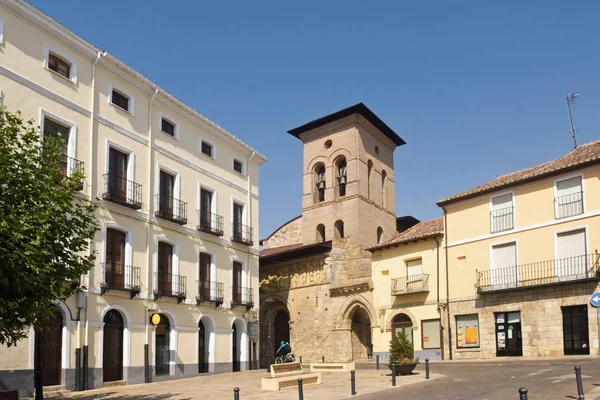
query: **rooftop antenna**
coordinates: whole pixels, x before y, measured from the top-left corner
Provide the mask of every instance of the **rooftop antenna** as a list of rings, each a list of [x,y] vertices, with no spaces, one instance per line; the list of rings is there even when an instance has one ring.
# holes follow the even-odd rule
[[[576,135],[576,131],[573,124],[573,121],[571,113],[570,104],[573,103],[574,99],[579,96],[579,93],[569,94],[571,93],[569,93],[566,98],[567,102],[569,117],[571,127],[570,131],[572,135],[574,143],[574,148],[577,148]]]

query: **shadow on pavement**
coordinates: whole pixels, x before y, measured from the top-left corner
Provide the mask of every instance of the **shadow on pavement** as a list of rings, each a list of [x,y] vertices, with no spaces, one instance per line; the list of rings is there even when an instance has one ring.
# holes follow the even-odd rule
[[[113,400],[162,400],[171,399],[177,396],[180,396],[181,394],[174,393],[156,394],[133,394],[129,395],[125,394],[118,394],[115,392],[106,392],[104,393],[86,394],[69,396],[69,399],[86,400],[108,399]],[[193,400],[189,397],[183,398],[178,397],[178,400]],[[50,397],[51,400],[54,397]]]

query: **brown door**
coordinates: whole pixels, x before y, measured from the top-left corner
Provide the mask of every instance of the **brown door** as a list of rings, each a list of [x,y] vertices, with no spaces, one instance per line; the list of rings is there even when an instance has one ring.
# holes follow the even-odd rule
[[[235,240],[240,241],[244,239],[244,234],[242,225],[243,217],[243,206],[238,204],[234,204],[233,222],[234,226],[234,236]]]
[[[199,324],[198,341],[199,339],[198,346],[198,373],[203,373],[208,372],[208,364],[206,358],[206,336],[205,328],[202,322],[200,320]]]
[[[158,257],[158,286],[161,293],[166,294],[172,294],[172,261],[173,249],[171,245],[167,243],[163,242],[159,242]]]
[[[201,189],[200,221],[201,226],[207,229],[211,229],[216,228],[212,224],[212,217],[211,213],[212,207],[212,192],[208,191],[204,189]]]
[[[200,264],[199,268],[200,288],[200,296],[205,300],[209,300],[211,292],[210,281],[211,254],[200,253]]]
[[[43,329],[36,332],[36,352],[40,352],[41,345],[41,359],[42,385],[46,386],[61,385],[62,333],[63,322],[60,314],[57,310],[55,315],[47,319],[43,323]]]
[[[120,230],[108,228],[106,235],[106,265],[105,278],[107,283],[112,286],[120,288],[123,288],[125,283],[125,250],[126,234]]]
[[[174,183],[175,179],[174,176],[167,173],[161,170],[160,175],[159,200],[159,211],[162,215],[172,217],[174,212],[173,202],[174,190]]]
[[[103,359],[103,378],[104,382],[118,381],[122,380],[123,360],[123,338],[124,324],[121,314],[115,310],[110,310],[106,315],[104,319]]]
[[[238,304],[242,304],[242,285],[241,287],[242,281],[241,275],[242,269],[242,264],[238,262],[234,261],[233,264],[233,297],[234,303]]]
[[[109,149],[109,179],[108,183],[109,187],[109,193],[124,202],[127,198],[127,161],[128,155],[112,148]]]

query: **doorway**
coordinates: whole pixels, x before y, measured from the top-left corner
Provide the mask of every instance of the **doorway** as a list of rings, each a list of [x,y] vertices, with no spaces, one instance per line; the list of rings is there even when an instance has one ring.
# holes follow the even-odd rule
[[[103,382],[119,381],[122,380],[123,364],[123,341],[124,323],[121,314],[115,310],[110,310],[104,318],[103,349]]]
[[[43,328],[35,332],[35,353],[34,357],[40,357],[40,361],[42,376],[42,386],[52,386],[61,384],[62,366],[62,341],[63,319],[59,311],[55,309],[55,314],[42,322]]]
[[[206,336],[206,331],[204,325],[200,320],[198,328],[199,328],[198,335],[198,373],[204,373],[208,372],[207,347],[208,342]]]
[[[495,326],[497,350],[496,357],[510,356],[522,356],[522,337],[520,313],[519,311],[515,312],[511,312],[495,313]]]
[[[351,324],[351,333],[352,355],[352,360],[366,359],[369,347],[370,328],[371,324],[369,316],[363,308],[357,307],[352,317]]]
[[[159,314],[160,318],[160,322],[156,327],[156,348],[155,357],[156,375],[168,375],[170,372],[170,324],[168,319],[164,314]]]
[[[590,355],[589,344],[589,333],[588,324],[587,305],[581,305],[579,306],[563,307],[562,310],[563,321],[564,355]]]
[[[237,330],[235,322],[232,327],[232,366],[233,372],[237,372],[241,370],[240,359],[240,334]]]
[[[277,312],[274,321],[274,346],[273,353],[276,351],[282,341],[289,343],[290,338],[289,325],[289,315],[286,310],[281,310]]]

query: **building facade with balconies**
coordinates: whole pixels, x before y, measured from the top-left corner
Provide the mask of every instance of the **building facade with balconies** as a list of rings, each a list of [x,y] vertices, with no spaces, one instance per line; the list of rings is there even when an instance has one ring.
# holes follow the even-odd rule
[[[88,43],[21,0],[0,0],[0,101],[12,112],[18,110],[38,122],[42,134],[64,138],[64,175],[79,167],[86,173],[78,196],[97,202],[100,228],[89,250],[97,252],[97,264],[82,280],[84,294],[57,304],[57,316],[46,323],[50,329],[40,333],[51,343],[42,350],[44,384],[72,389],[96,388],[113,381],[136,383],[193,375],[204,372],[225,372],[249,368],[258,353],[258,342],[251,340],[249,329],[257,319],[258,277],[258,170],[265,157],[109,54]],[[36,357],[35,333],[32,329],[30,337],[13,348],[0,348],[0,382],[17,384],[23,395],[32,391],[34,361]]]
[[[600,279],[598,245],[600,238],[600,200],[597,195],[600,191],[600,141],[579,146],[561,158],[520,171],[501,176],[485,184],[439,201],[446,217],[444,243],[448,273],[447,282],[449,292],[448,311],[442,315],[450,316],[443,323],[451,332],[446,331],[446,356],[451,350],[453,359],[488,358],[511,356],[538,357],[599,353],[597,312],[589,303],[592,294],[597,291]]]

